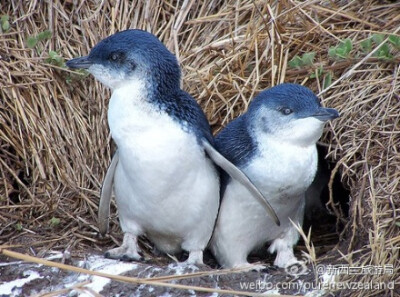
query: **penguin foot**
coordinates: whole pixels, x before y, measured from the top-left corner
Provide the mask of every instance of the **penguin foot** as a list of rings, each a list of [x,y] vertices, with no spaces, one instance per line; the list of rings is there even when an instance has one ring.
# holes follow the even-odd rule
[[[277,255],[274,262],[274,265],[279,267],[281,268],[285,268],[299,262],[295,256],[294,257],[293,249],[291,248],[285,248],[277,251]]]
[[[266,270],[266,265],[258,264],[251,264],[247,262],[240,264],[235,264],[232,268],[232,269],[236,269],[241,272],[251,272],[249,271],[255,272],[259,272],[264,270],[265,268]]]
[[[191,251],[190,250],[188,259],[183,263],[188,265],[192,264],[199,265],[203,265],[203,251],[201,250],[197,251]]]
[[[137,237],[129,233],[125,233],[122,245],[120,247],[112,249],[107,251],[104,255],[107,258],[114,259],[118,259],[124,261],[130,262],[131,261],[143,261],[144,259],[139,253],[139,251],[137,243]]]
[[[127,249],[121,249],[121,247],[117,248],[115,248],[105,252],[104,257],[106,258],[113,259],[117,259],[126,262],[138,261],[142,261],[145,259],[137,253],[130,253],[125,250]]]
[[[266,269],[266,265],[258,264],[249,264],[250,270],[254,272],[258,272],[262,271]]]

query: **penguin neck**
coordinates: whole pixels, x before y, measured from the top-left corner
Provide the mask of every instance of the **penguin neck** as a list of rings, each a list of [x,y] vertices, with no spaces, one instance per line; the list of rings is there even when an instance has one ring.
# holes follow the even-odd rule
[[[123,146],[127,139],[134,137],[137,133],[141,133],[150,129],[154,129],[158,125],[164,122],[166,123],[170,121],[168,115],[162,110],[161,103],[156,100],[146,82],[142,80],[132,80],[120,85],[118,88],[113,89],[111,98],[109,103],[108,116],[108,121],[112,137],[118,146],[119,147]]]

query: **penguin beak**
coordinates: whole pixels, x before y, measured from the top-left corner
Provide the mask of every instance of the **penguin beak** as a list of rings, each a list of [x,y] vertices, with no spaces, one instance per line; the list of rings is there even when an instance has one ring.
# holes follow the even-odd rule
[[[66,63],[67,66],[72,69],[87,69],[94,64],[90,61],[88,56],[82,56],[84,57],[75,58],[68,61]]]
[[[340,116],[339,112],[335,109],[331,108],[325,108],[321,107],[317,110],[318,111],[311,116],[314,117],[320,120],[321,121],[328,121],[339,117]]]

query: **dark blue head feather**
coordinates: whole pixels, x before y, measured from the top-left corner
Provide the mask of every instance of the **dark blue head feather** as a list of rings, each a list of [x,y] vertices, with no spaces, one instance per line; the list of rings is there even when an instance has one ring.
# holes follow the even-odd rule
[[[160,111],[164,111],[170,115],[173,119],[180,123],[183,127],[195,133],[199,141],[205,138],[212,144],[213,140],[210,128],[207,120],[202,110],[195,100],[187,93],[180,89],[180,78],[181,74],[179,66],[175,56],[152,34],[142,30],[132,29],[116,33],[104,39],[95,46],[87,57],[79,58],[68,61],[67,65],[72,68],[88,68],[94,64],[99,64],[115,71],[115,73],[122,73],[128,76],[137,71],[146,82],[148,97],[149,102],[155,105]]]
[[[278,110],[284,113],[286,109],[290,109],[293,115],[298,118],[307,117],[321,106],[319,101],[315,94],[309,88],[296,84],[288,83],[284,83],[263,91],[259,95],[254,98],[249,107],[248,114],[252,117],[256,115],[261,109],[263,107],[273,110]]]
[[[91,51],[88,57],[93,63],[104,64],[109,67],[124,67],[126,72],[134,71],[136,67],[141,66],[148,72],[151,83],[155,90],[159,92],[167,92],[179,88],[180,80],[180,69],[175,56],[169,51],[159,39],[152,34],[143,30],[131,29],[116,33],[104,39],[95,46]]]
[[[223,155],[234,164],[240,168],[244,167],[257,154],[257,144],[253,136],[253,127],[255,119],[259,116],[259,113],[265,113],[265,108],[269,110],[275,110],[283,113],[291,111],[288,115],[296,118],[307,117],[320,108],[320,104],[318,99],[312,91],[305,87],[297,84],[284,83],[261,92],[253,99],[246,113],[229,123],[216,137],[216,146]]]

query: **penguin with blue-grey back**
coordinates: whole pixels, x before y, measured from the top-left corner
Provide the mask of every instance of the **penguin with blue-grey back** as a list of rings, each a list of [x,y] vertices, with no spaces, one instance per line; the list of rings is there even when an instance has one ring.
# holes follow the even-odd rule
[[[335,109],[322,107],[316,95],[309,89],[301,85],[284,83],[263,91],[251,101],[248,111],[231,122],[216,136],[215,143],[216,149],[250,178],[272,206],[281,221],[279,226],[267,216],[252,197],[248,190],[235,180],[223,173],[221,184],[221,193],[222,197],[219,215],[211,242],[211,250],[218,261],[224,268],[247,267],[251,269],[261,269],[263,265],[250,265],[247,260],[249,254],[269,242],[269,251],[276,254],[274,265],[285,268],[297,263],[298,261],[293,252],[293,247],[299,239],[299,233],[295,225],[301,226],[303,221],[306,193],[313,181],[317,170],[318,158],[316,143],[322,134],[325,123],[338,117],[339,113]]]

